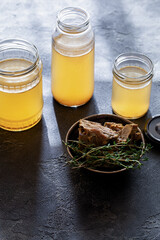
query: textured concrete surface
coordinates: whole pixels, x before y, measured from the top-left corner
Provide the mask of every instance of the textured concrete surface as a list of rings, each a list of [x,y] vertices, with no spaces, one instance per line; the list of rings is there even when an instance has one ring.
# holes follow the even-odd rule
[[[111,97],[112,63],[118,54],[128,51],[139,51],[145,53],[153,60],[155,67],[155,74],[152,92],[150,109],[147,115],[137,121],[142,129],[147,118],[160,112],[160,100],[159,96],[160,86],[159,80],[160,72],[159,46],[160,42],[160,1],[140,0],[109,0],[67,1],[43,0],[21,1],[1,0],[0,9],[0,39],[20,37],[32,42],[37,46],[44,65],[43,75],[44,89],[44,111],[42,121],[32,129],[19,133],[12,133],[0,129],[0,240],[96,240],[160,240],[160,234],[160,149],[155,146],[149,154],[149,161],[145,163],[141,170],[132,171],[112,176],[97,175],[87,171],[73,171],[65,163],[68,158],[66,151],[62,143],[68,129],[79,118],[96,113],[111,113]],[[66,6],[79,6],[85,8],[90,14],[92,23],[96,36],[95,79],[95,91],[92,100],[84,106],[76,109],[65,108],[57,103],[52,99],[50,86],[51,35],[55,26],[55,19],[57,11]]]
[[[84,106],[77,109],[66,108],[53,101],[51,97],[45,97],[44,117],[40,123],[30,130],[19,133],[11,133],[0,129],[0,240],[37,240],[42,239],[49,240],[53,239],[58,240],[94,240],[92,239],[108,240],[112,239],[117,240],[149,240],[154,239],[159,240],[160,218],[160,193],[159,189],[160,173],[160,155],[159,148],[154,147],[149,154],[149,161],[145,163],[141,170],[132,171],[121,174],[110,176],[96,174],[86,171],[79,171],[71,170],[69,166],[65,165],[68,156],[61,140],[65,138],[66,132],[72,123],[85,116],[96,113],[111,113],[110,101],[111,97],[111,83],[97,82],[95,88],[95,92],[94,96],[90,102]],[[142,128],[145,121],[148,117],[157,113],[160,83],[153,85],[153,93],[156,98],[152,99],[150,110],[146,116],[138,121]]]

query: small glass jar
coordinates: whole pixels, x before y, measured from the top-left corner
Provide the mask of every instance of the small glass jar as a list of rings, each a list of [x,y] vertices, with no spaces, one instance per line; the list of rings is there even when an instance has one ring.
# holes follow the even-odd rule
[[[57,26],[52,38],[52,63],[51,67],[52,75],[52,92],[53,96],[60,104],[71,107],[75,106],[79,106],[84,104],[89,101],[93,94],[94,88],[94,34],[91,27],[89,19],[88,13],[83,10],[79,8],[74,8],[70,7],[64,9],[60,11],[57,17]]]
[[[17,39],[8,39],[0,42],[0,127],[7,130],[14,131],[19,131],[31,128],[33,126],[40,121],[42,114],[43,103],[42,92],[42,64],[36,47],[28,42],[23,40]]]
[[[112,97],[112,108],[115,113],[121,116],[132,119],[140,118],[148,111],[150,102],[150,98],[151,88],[153,73],[153,66],[152,62],[149,58],[144,55],[137,53],[125,53],[118,56],[115,61],[113,69],[113,74]]]

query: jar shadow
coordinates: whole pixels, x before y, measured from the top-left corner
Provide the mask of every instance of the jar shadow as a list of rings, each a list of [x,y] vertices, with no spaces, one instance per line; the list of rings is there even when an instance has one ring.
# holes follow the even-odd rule
[[[67,132],[72,125],[73,124],[80,119],[90,115],[99,113],[95,98],[94,96],[90,99],[91,100],[82,106],[76,107],[67,107],[60,104],[53,98],[53,106],[55,113],[56,118],[59,129],[59,132],[62,140],[65,140],[65,135],[66,137]]]
[[[0,200],[1,204],[0,209],[0,215],[1,217],[0,222],[2,229],[6,229],[6,225],[9,231],[4,231],[4,239],[10,239],[10,233],[11,225],[16,233],[16,228],[13,228],[13,224],[18,227],[19,224],[22,233],[28,232],[28,228],[31,235],[34,231],[34,235],[38,226],[36,226],[37,213],[41,212],[40,207],[40,201],[43,198],[42,189],[44,189],[44,182],[40,187],[39,183],[41,179],[42,182],[41,169],[44,161],[49,158],[49,145],[47,139],[47,135],[46,126],[43,116],[42,119],[37,125],[30,129],[25,131],[19,132],[12,132],[0,129],[0,174],[1,178],[0,191]],[[37,197],[41,194],[41,198]],[[45,192],[43,196],[46,196]],[[20,224],[23,222],[23,225]]]

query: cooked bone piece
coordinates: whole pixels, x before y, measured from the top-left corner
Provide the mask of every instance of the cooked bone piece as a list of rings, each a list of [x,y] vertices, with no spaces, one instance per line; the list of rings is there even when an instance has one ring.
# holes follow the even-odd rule
[[[107,144],[111,139],[115,139],[118,137],[118,133],[117,133],[111,129],[107,127],[102,126],[100,123],[90,121],[81,119],[79,122],[79,140],[86,143],[87,144],[94,144],[97,146],[99,146]]]
[[[105,121],[104,126],[106,126],[111,129],[115,131],[120,131],[124,126],[120,123],[110,122],[106,122]]]
[[[131,133],[132,133],[133,127],[134,124],[126,124],[119,133],[119,135],[117,141],[120,142],[126,142]]]
[[[139,131],[138,130],[138,125],[136,124],[131,124],[133,128],[132,127],[132,131],[130,135],[130,136],[132,140],[136,140],[136,141],[141,139],[141,135]]]

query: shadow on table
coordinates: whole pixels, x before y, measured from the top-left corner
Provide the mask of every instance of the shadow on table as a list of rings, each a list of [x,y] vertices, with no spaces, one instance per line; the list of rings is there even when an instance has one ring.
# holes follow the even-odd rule
[[[37,186],[39,175],[39,165],[44,155],[47,155],[47,144],[43,147],[45,135],[45,123],[43,118],[37,125],[30,129],[25,131],[19,132],[11,132],[0,129],[0,134],[0,222],[1,228],[5,235],[3,239],[10,239],[10,228],[15,234],[18,233],[25,234],[30,233],[31,234],[34,227],[36,212],[37,202],[37,198],[38,186]]]
[[[120,205],[121,212],[125,211],[132,200],[132,194],[131,187],[133,179],[131,173],[127,171],[121,173],[108,175],[109,174],[101,174],[90,172],[86,170],[71,170],[70,176],[73,186],[74,184],[75,196],[77,205],[77,209],[80,223],[86,229],[94,229],[95,226],[96,230],[98,227],[106,229],[110,224],[115,222],[117,218],[116,214],[118,214],[118,209]],[[126,197],[128,200],[128,202],[125,201]]]
[[[67,107],[60,104],[55,100],[53,98],[53,106],[55,113],[56,118],[59,129],[60,135],[61,135],[61,139],[64,140],[67,132],[72,125],[74,123],[80,119],[87,116],[98,113],[98,109],[94,95],[89,102],[82,106],[78,107]]]

